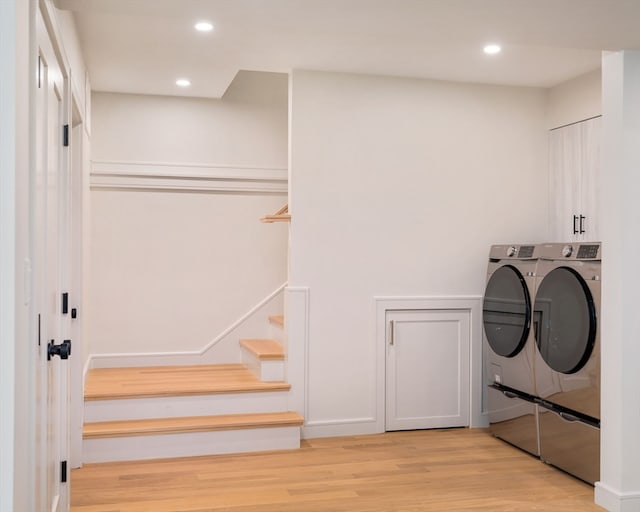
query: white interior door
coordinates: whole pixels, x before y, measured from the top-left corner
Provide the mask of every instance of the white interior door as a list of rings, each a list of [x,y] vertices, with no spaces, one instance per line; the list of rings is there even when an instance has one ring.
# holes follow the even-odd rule
[[[386,431],[469,426],[470,316],[469,310],[412,310],[408,311],[386,311],[387,334],[386,351]]]
[[[34,207],[32,229],[32,258],[34,262],[34,320],[37,324],[39,345],[38,357],[36,425],[38,440],[36,463],[38,475],[38,495],[36,499],[38,510],[63,511],[68,510],[68,486],[63,483],[67,479],[61,463],[67,460],[68,442],[67,426],[68,404],[68,363],[59,356],[50,357],[48,344],[61,345],[69,328],[62,314],[62,295],[69,272],[64,263],[67,259],[69,240],[67,204],[68,198],[63,149],[63,125],[65,121],[65,83],[42,18],[38,11],[37,24],[39,54],[38,65],[38,83],[36,109],[36,163],[32,189]]]

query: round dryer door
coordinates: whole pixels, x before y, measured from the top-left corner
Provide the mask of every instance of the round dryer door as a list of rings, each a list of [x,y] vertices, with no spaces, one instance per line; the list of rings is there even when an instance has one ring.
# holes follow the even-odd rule
[[[506,264],[495,271],[487,283],[483,305],[483,318],[484,328],[488,343],[496,354],[506,357],[513,357],[521,351],[525,344],[529,334],[531,318],[531,304],[527,285],[521,273],[514,267]]]
[[[569,374],[577,372],[586,364],[594,347],[596,331],[596,313],[592,294],[582,277],[573,269],[566,267],[559,267],[548,273],[539,285],[534,306],[534,315],[536,326],[536,341],[540,354],[549,367],[558,372]]]

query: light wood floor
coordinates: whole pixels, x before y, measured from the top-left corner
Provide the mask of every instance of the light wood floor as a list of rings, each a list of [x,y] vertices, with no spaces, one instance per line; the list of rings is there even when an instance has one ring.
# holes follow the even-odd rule
[[[585,512],[605,510],[593,504],[593,488],[505,444],[479,429],[454,429],[387,433],[378,435],[306,440],[301,449],[296,451],[88,465],[72,472],[72,512],[203,512],[207,511],[250,512],[442,512],[469,511],[518,512],[522,511]]]

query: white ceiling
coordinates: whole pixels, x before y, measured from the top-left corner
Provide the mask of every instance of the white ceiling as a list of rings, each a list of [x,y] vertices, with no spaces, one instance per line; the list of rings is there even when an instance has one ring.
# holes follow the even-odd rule
[[[74,11],[80,39],[94,90],[137,93],[211,97],[221,97],[238,70],[289,72],[292,68],[391,75],[525,86],[548,87],[599,67],[602,50],[640,49],[640,0],[56,0],[58,7]],[[200,19],[211,20],[216,30],[207,34],[197,33],[192,26]],[[499,42],[504,52],[493,57],[482,54],[482,46],[488,42]],[[189,89],[177,88],[175,79],[188,76],[193,83]]]

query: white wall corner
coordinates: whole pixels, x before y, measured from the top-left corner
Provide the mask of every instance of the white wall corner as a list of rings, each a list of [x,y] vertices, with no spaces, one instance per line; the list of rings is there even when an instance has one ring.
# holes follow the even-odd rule
[[[310,289],[306,287],[290,287],[285,287],[285,306],[286,352],[287,356],[286,379],[291,384],[290,399],[290,408],[303,416],[306,422],[308,418],[308,361]],[[305,427],[302,431],[305,437]]]

